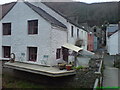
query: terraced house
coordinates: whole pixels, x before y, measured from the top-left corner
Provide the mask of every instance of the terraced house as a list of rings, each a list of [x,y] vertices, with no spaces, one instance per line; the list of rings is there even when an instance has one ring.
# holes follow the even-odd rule
[[[77,43],[75,42],[80,39],[83,40],[83,44],[82,44],[81,48],[87,50],[87,31],[86,31],[78,25],[68,19],[60,13],[52,9],[43,3],[39,2],[26,2],[19,0],[16,2],[14,2],[2,5],[3,9],[3,13],[1,21],[2,23],[2,57],[5,58],[10,58],[10,53],[14,53],[16,58],[15,60],[20,62],[36,64],[41,65],[53,66],[57,64],[59,61],[63,60],[67,62],[69,62],[74,59],[74,56],[69,56],[70,52],[75,51],[79,51],[80,48],[73,46]]]

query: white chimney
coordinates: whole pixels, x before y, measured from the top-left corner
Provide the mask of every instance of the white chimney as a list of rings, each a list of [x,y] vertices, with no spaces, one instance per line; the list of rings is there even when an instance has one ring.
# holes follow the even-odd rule
[[[17,0],[17,2],[24,2],[26,0]]]

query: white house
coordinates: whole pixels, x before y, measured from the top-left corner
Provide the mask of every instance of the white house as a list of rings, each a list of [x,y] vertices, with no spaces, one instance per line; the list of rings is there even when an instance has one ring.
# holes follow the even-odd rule
[[[75,24],[69,21],[61,15],[48,7],[42,3],[41,2],[37,3],[21,2],[17,1],[11,8],[4,16],[1,21],[2,23],[2,30],[3,28],[2,37],[2,48],[3,56],[4,58],[8,58],[10,57],[10,53],[14,53],[16,58],[15,60],[21,62],[36,64],[41,65],[56,65],[59,59],[64,59],[62,60],[69,62],[67,61],[73,58],[74,57],[68,57],[68,50],[65,48],[61,46],[63,46],[67,43],[71,43],[71,44],[75,45],[76,40],[80,39],[79,38],[83,39],[84,43],[84,46],[81,46],[85,49],[87,49],[87,32]]]
[[[69,19],[65,17],[62,13],[57,11],[52,8],[48,8],[50,7],[46,6],[47,4],[42,3],[38,2],[40,3],[36,2],[29,2],[36,6],[41,8],[51,15],[51,16],[55,16],[53,17],[55,18],[61,22],[65,25],[66,25],[66,26],[68,30],[68,43],[74,44],[75,45],[76,40],[80,38],[81,39],[83,40],[85,45],[84,45],[81,47],[87,50],[87,31],[82,28],[80,28],[82,27],[77,24],[69,20],[67,20]]]
[[[119,48],[120,44],[120,37],[119,39],[120,35],[120,30],[118,29],[118,25],[117,24],[113,25],[114,24],[108,26],[110,27],[107,27],[107,52],[111,55],[113,55],[120,54],[120,46]]]

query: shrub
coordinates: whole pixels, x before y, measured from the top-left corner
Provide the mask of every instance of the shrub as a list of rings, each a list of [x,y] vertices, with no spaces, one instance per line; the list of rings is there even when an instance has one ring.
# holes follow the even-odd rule
[[[114,63],[114,67],[119,68],[120,70],[120,59],[116,60]]]

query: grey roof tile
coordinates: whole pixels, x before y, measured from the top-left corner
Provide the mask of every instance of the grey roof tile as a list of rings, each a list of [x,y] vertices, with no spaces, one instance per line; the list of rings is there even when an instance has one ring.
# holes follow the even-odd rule
[[[2,7],[2,17],[0,19],[2,19],[13,7],[16,3],[17,2],[10,2],[12,3],[3,4]]]
[[[31,4],[32,3],[27,2],[23,2],[27,5],[37,13],[42,17],[53,25],[58,26],[65,28],[68,28],[66,26],[56,19],[50,15],[42,9],[41,8]]]

